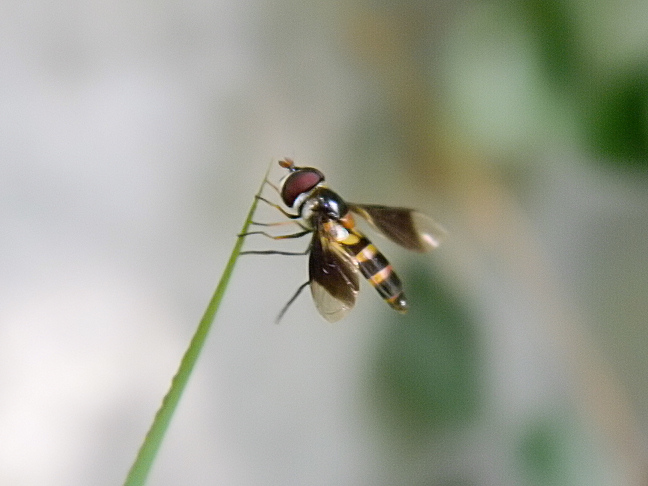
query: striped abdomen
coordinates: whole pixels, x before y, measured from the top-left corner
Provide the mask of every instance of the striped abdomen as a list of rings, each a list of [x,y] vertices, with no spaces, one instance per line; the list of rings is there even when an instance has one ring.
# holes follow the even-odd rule
[[[407,312],[407,305],[400,279],[393,270],[391,265],[382,253],[361,233],[353,225],[353,221],[349,213],[340,221],[349,234],[344,239],[335,239],[340,245],[353,259],[357,261],[360,272],[378,292],[383,299],[393,308],[400,312]],[[331,222],[328,224],[340,224]]]

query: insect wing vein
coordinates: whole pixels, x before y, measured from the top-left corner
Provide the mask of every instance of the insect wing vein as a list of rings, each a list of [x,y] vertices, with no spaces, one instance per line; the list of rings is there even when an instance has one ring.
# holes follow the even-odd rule
[[[340,248],[338,244],[330,240],[323,231],[319,230],[314,233],[309,262],[309,279],[313,298],[317,308],[321,315],[330,322],[334,322],[342,318],[354,306],[359,287],[358,269],[356,263]]]
[[[407,249],[420,252],[428,251],[438,247],[447,232],[432,219],[422,213],[406,208],[398,208],[376,205],[347,204],[350,210],[364,218],[370,225],[389,239]]]

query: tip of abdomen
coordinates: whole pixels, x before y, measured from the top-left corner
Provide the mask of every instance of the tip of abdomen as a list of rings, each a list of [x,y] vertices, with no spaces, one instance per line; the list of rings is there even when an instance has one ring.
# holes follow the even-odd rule
[[[407,313],[408,307],[403,291],[395,296],[387,300],[387,301],[392,308],[401,313]]]

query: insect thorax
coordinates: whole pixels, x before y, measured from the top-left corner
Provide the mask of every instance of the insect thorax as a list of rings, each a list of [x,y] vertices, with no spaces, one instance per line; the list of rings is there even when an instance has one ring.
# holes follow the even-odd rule
[[[304,195],[304,199],[300,207],[299,212],[304,222],[308,224],[311,228],[316,228],[318,221],[329,220],[339,220],[345,216],[348,212],[348,207],[342,198],[335,192],[323,186],[318,186],[308,193],[300,195],[300,199]]]

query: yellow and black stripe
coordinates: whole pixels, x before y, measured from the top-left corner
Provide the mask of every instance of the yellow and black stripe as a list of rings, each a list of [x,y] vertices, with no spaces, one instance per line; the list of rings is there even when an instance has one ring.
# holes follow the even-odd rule
[[[380,295],[391,307],[400,312],[407,312],[407,303],[402,288],[402,283],[385,256],[361,233],[355,227],[352,217],[349,213],[337,223],[332,221],[327,224],[334,225],[341,223],[348,233],[344,238],[336,238],[337,243],[358,263],[359,270]]]

